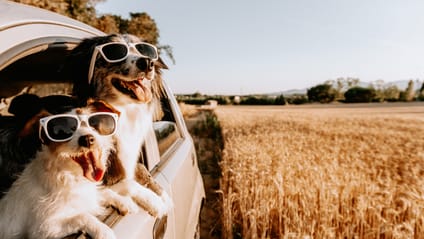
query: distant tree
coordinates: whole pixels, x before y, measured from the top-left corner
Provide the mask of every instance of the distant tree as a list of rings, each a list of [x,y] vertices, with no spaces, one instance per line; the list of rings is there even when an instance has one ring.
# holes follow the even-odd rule
[[[372,102],[376,95],[375,90],[376,89],[370,88],[357,87],[353,87],[348,90],[347,90],[344,95],[346,104],[347,103],[359,103]]]
[[[68,2],[64,1],[60,1],[42,0],[12,0],[15,2],[21,3],[25,4],[30,5],[41,8],[58,13],[63,15],[67,15],[68,17],[67,9],[68,11]]]
[[[191,97],[194,98],[198,98],[202,97],[202,94],[200,92],[197,92],[193,93]]]
[[[342,99],[343,97],[344,90],[346,82],[344,78],[337,78],[336,83],[337,81],[336,94],[336,98],[338,99]]]
[[[406,90],[406,98],[407,96],[406,100],[408,101],[412,101],[413,100],[415,95],[414,86],[414,82],[415,81],[411,80],[408,82],[408,86]]]
[[[128,28],[125,30],[129,33],[137,36],[145,41],[155,45],[158,45],[159,31],[155,22],[148,14],[143,12],[144,13],[130,13],[130,19],[128,23]]]
[[[344,92],[345,92],[350,88],[359,84],[360,80],[359,78],[351,77],[339,77],[335,80],[329,80],[324,83],[324,84],[328,84],[332,86],[334,88],[336,95],[335,99],[338,100],[343,100],[344,96]]]
[[[288,96],[286,100],[288,104],[292,104],[296,105],[305,104],[309,102],[308,97],[306,95],[302,94],[295,94],[295,95]]]
[[[422,84],[422,85],[419,91],[419,99],[420,101],[424,101],[424,80]]]
[[[72,18],[91,25],[95,24],[97,18],[96,13],[95,6],[98,2],[102,2],[99,0],[64,0],[69,4],[67,13],[68,12],[67,16],[71,17]]]
[[[328,103],[333,101],[336,97],[336,92],[332,86],[328,84],[321,84],[316,86],[315,86],[307,90],[307,96],[308,94],[309,101],[313,102]]]
[[[283,94],[282,94],[278,96],[277,96],[275,100],[275,104],[278,105],[284,105],[286,104],[286,100]]]
[[[384,91],[384,84],[385,86],[384,80],[380,79],[373,81],[372,83],[371,81],[370,88],[374,88],[376,96],[374,100],[377,101],[381,102],[385,100]]]
[[[97,21],[96,26],[96,28],[108,34],[115,33],[119,33],[120,31],[119,26],[122,19],[119,16],[115,15],[107,15],[109,14],[101,16]]]
[[[391,85],[383,89],[383,96],[385,101],[389,101],[391,102],[398,101],[400,97],[400,91],[396,85]]]
[[[160,35],[159,30],[153,18],[149,17],[151,16],[144,12],[142,13],[130,13],[130,20],[125,25],[121,24],[120,29],[121,32],[128,33],[135,35],[147,42],[158,46],[160,51],[164,51],[166,55],[170,58],[173,63],[176,63],[173,54],[172,47],[168,45],[159,45],[159,39]]]
[[[243,98],[240,102],[241,105],[273,105],[274,103],[274,99],[271,98],[266,96],[248,96],[247,98]]]
[[[400,96],[400,100],[403,101],[411,101],[413,100],[415,96],[414,87],[414,82],[413,80],[409,80],[407,88],[406,87],[405,91],[401,92]]]

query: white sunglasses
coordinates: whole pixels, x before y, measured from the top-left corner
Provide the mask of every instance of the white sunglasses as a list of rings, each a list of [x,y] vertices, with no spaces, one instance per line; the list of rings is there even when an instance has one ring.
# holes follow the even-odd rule
[[[75,132],[80,128],[81,122],[85,122],[87,126],[89,126],[97,131],[101,135],[105,136],[112,135],[116,132],[118,117],[117,113],[103,112],[96,112],[91,114],[85,115],[63,114],[59,114],[45,117],[40,119],[39,137],[42,141],[42,132],[43,130],[48,139],[54,142],[62,142],[69,141],[73,137]]]
[[[153,45],[145,42],[135,43],[110,42],[109,43],[103,44],[95,47],[90,63],[88,75],[88,82],[90,82],[94,72],[95,62],[99,53],[107,62],[111,63],[115,63],[123,60],[127,58],[130,52],[130,46],[137,50],[138,53],[143,57],[148,58],[152,60],[156,60],[159,58],[157,48]]]

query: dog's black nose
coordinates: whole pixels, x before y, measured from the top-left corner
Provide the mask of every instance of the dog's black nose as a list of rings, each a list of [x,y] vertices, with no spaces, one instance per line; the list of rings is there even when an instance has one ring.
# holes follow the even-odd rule
[[[81,136],[78,140],[78,143],[80,146],[89,148],[95,143],[95,139],[93,135],[83,135],[85,136]]]
[[[154,66],[154,62],[147,58],[139,58],[136,63],[136,66],[142,71],[152,71]]]

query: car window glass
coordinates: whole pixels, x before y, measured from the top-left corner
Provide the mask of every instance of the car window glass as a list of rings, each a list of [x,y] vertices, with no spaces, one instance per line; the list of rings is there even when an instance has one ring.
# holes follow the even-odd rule
[[[159,153],[162,158],[166,153],[171,151],[177,141],[182,138],[181,134],[177,126],[173,112],[168,99],[166,95],[161,99],[161,104],[163,115],[161,119],[154,122],[153,127],[158,145]]]

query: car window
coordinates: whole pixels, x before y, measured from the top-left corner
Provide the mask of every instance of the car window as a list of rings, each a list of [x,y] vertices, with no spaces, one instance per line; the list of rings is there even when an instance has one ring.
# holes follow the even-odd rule
[[[181,136],[177,130],[175,122],[165,121],[160,121],[158,122],[154,122],[153,126],[158,144],[159,152],[161,156],[170,148],[172,147],[172,146]]]
[[[165,93],[161,100],[161,105],[163,113],[163,117],[159,120],[158,120],[153,123],[153,127],[158,145],[159,153],[161,157],[161,161],[165,159],[167,154],[172,152],[173,148],[176,147],[176,143],[182,138],[181,132],[177,126],[174,115],[173,110],[170,104],[168,96]]]
[[[15,96],[22,93],[31,93],[40,96],[44,96],[54,94],[70,94],[72,89],[72,84],[61,77],[60,72],[62,66],[70,49],[70,45],[60,43],[56,44],[50,44],[46,46],[40,51],[26,56],[12,63],[0,71],[0,97],[2,104],[0,107],[0,112],[3,116],[7,111],[8,102]],[[32,51],[31,49],[27,51]]]

